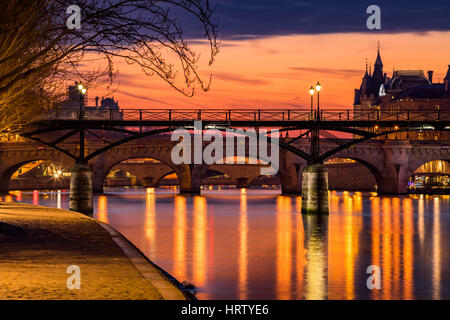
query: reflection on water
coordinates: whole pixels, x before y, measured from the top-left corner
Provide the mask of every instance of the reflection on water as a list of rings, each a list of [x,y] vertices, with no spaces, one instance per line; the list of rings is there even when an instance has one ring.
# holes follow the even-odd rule
[[[450,238],[450,200],[448,196],[433,197],[420,195],[396,197],[391,196],[381,197],[368,193],[330,192],[330,215],[326,217],[301,216],[301,197],[281,196],[277,190],[207,190],[201,196],[187,197],[178,195],[172,190],[148,189],[110,189],[106,194],[95,197],[95,217],[117,228],[156,263],[180,280],[190,282],[198,288],[200,299],[450,299],[448,257]],[[68,208],[68,194],[66,190],[50,192],[12,192],[10,196],[3,196],[2,201],[20,201],[63,208]],[[381,290],[369,290],[365,284],[369,276],[367,269],[371,264],[381,267]]]

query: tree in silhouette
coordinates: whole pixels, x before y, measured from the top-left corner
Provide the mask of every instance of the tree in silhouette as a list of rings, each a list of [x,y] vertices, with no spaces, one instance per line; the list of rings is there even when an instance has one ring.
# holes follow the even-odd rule
[[[140,67],[143,73],[150,76],[157,76],[181,93],[187,96],[192,96],[197,88],[208,91],[211,79],[203,80],[198,71],[199,54],[192,50],[183,32],[183,25],[191,25],[195,21],[203,32],[203,41],[209,44],[210,51],[209,64],[212,64],[219,50],[216,24],[212,21],[213,13],[209,0],[89,0],[85,1],[63,0],[11,0],[0,2],[0,130],[16,130],[30,121],[43,108],[50,107],[55,98],[63,92],[63,88],[70,79],[81,79],[86,83],[97,83],[112,82],[116,73],[115,63],[120,59]],[[81,24],[79,29],[68,27],[67,21],[70,17],[67,10],[70,5],[77,5],[81,10]],[[82,71],[86,62],[91,59],[102,60],[99,64],[103,67],[91,72]]]

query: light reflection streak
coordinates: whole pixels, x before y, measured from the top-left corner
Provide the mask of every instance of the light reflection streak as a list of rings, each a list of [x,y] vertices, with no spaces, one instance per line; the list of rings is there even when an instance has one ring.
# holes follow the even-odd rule
[[[154,188],[147,188],[146,199],[145,223],[145,235],[148,241],[149,245],[149,249],[152,254],[156,246],[156,239],[155,235],[156,231],[156,220],[155,213],[156,197],[154,192]]]
[[[310,300],[322,300],[327,298],[327,235],[328,217],[309,215],[305,215],[303,218],[303,222],[305,233],[305,238],[308,264],[306,270],[305,299]]]
[[[194,216],[194,237],[193,242],[194,250],[194,269],[193,276],[194,284],[199,287],[203,287],[205,284],[207,276],[206,260],[207,248],[207,205],[206,198],[201,196],[194,196],[194,208],[193,212]]]
[[[372,217],[372,265],[381,267],[381,263],[380,244],[381,233],[380,222],[381,215],[380,210],[380,200],[377,196],[371,199]],[[380,299],[380,293],[381,293],[379,289],[374,289],[376,290],[372,290],[372,299],[376,300]]]
[[[424,216],[425,206],[424,195],[420,195],[418,202],[418,231],[421,247],[423,247],[425,236],[425,227]]]
[[[239,293],[238,295],[240,300],[245,300],[249,297],[247,295],[248,287],[247,289],[248,273],[248,243],[247,245],[248,237],[248,228],[247,205],[247,197],[245,193],[241,192],[240,201],[240,209],[239,232],[239,251],[238,266],[239,270],[238,277]]]
[[[435,197],[433,201],[433,227],[432,250],[432,272],[433,294],[433,299],[437,300],[441,300],[441,246],[440,215],[439,197]]]
[[[390,198],[383,198],[382,201],[382,260],[383,262],[381,266],[382,274],[382,281],[383,299],[387,300],[391,300],[391,288],[392,260],[392,240],[391,207],[391,203]]]
[[[404,299],[410,300],[414,299],[413,291],[414,289],[413,272],[414,274],[414,261],[413,240],[414,230],[413,215],[412,200],[405,198],[403,201],[403,217],[404,221],[403,238],[403,267],[404,273],[403,277],[404,281],[403,287],[404,291]]]
[[[393,232],[393,246],[392,250],[393,254],[393,287],[392,291],[394,295],[392,298],[396,299],[400,299],[400,286],[401,282],[400,273],[401,262],[400,257],[401,253],[400,242],[400,234],[401,230],[400,221],[400,198],[392,198],[392,204]]]
[[[57,190],[57,208],[60,209],[61,209],[61,190]]]
[[[182,281],[187,278],[186,273],[186,231],[187,227],[186,222],[186,197],[177,195],[174,199],[174,214],[175,218],[174,225],[174,269],[178,279]]]
[[[276,274],[277,286],[277,299],[282,300],[290,299],[291,295],[291,289],[292,281],[291,283],[292,265],[292,219],[291,214],[292,210],[290,197],[280,196],[277,199],[276,226],[277,242]]]
[[[97,202],[98,207],[97,212],[98,210],[97,216],[98,214],[98,220],[105,223],[109,223],[108,219],[107,202],[108,200],[106,196],[104,195],[102,195],[98,197],[98,204]],[[61,195],[59,194],[58,196],[60,197]]]
[[[304,299],[304,273],[307,261],[306,260],[306,250],[304,246],[305,237],[304,236],[304,230],[303,221],[301,213],[301,209],[302,203],[301,197],[296,197],[296,216],[297,226],[296,233],[297,237],[296,242],[296,286],[297,290],[296,291],[296,295],[297,299]]]

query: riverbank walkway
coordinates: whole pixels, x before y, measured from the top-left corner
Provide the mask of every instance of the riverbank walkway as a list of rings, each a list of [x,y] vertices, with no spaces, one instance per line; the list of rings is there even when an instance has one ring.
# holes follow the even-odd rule
[[[19,203],[0,203],[0,299],[51,299],[116,300],[120,299],[159,300],[163,299],[176,300],[186,299],[181,291],[170,281],[132,245],[119,233],[112,228],[84,215],[75,212]],[[80,289],[68,289],[68,277],[70,286],[76,286],[76,281],[74,271],[78,266],[80,271]]]

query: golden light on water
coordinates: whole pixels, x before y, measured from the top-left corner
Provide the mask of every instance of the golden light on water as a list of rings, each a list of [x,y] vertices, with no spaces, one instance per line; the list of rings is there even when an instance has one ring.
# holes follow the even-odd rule
[[[193,279],[196,285],[201,287],[205,285],[205,282],[207,278],[207,269],[206,267],[207,257],[207,205],[206,198],[201,196],[194,196],[194,208],[193,212],[194,216],[193,245],[194,261],[195,267],[193,271]]]
[[[432,271],[433,293],[433,299],[437,300],[441,299],[441,246],[440,213],[439,198],[435,197],[433,200],[433,226],[432,249]]]
[[[108,217],[107,204],[108,198],[104,195],[102,195],[98,197],[97,210],[97,219],[102,222],[107,223],[108,223]]]
[[[445,207],[450,197],[414,196],[386,196],[374,197],[368,193],[348,192],[329,192],[331,214],[319,223],[316,217],[301,215],[301,196],[280,196],[247,189],[237,190],[233,193],[227,190],[226,201],[223,194],[216,195],[212,192],[204,196],[187,197],[159,192],[152,188],[147,188],[142,195],[143,203],[135,203],[135,194],[131,195],[130,210],[134,204],[142,209],[142,216],[111,214],[111,209],[117,200],[107,195],[99,195],[96,204],[96,217],[101,221],[122,225],[123,233],[130,232],[130,219],[135,219],[137,224],[130,238],[153,260],[181,281],[191,282],[200,290],[199,299],[205,299],[225,296],[224,291],[214,293],[216,282],[230,292],[230,299],[257,299],[261,296],[276,299],[416,299],[424,296],[435,299],[446,298],[442,283],[446,270],[441,242],[445,245],[447,231],[443,228]],[[29,191],[21,193],[12,192],[13,197],[3,196],[4,201],[17,200],[21,196],[25,201],[45,204],[51,200],[56,206],[67,201],[65,192],[48,192]],[[365,286],[369,275],[365,272],[370,264],[381,268],[381,289],[368,290]],[[254,289],[262,286],[268,289],[267,294]]]
[[[248,283],[248,242],[248,228],[247,205],[247,197],[245,193],[243,193],[241,188],[240,205],[239,232],[239,254],[238,263],[239,271],[238,275],[239,293],[238,295],[240,300],[244,300],[248,299],[247,293],[248,289],[247,287]]]
[[[279,196],[277,199],[276,222],[277,245],[276,262],[276,275],[277,299],[282,300],[290,299],[291,295],[291,290],[292,282],[291,284],[292,262],[292,218],[291,214],[292,210],[291,201],[291,197]]]
[[[174,201],[174,228],[173,232],[174,240],[174,246],[173,250],[174,254],[174,269],[177,277],[180,281],[184,281],[186,278],[186,232],[187,228],[186,219],[186,198],[182,196],[175,196]]]
[[[155,214],[156,216],[155,204],[156,198],[154,193],[153,188],[148,188],[147,191],[153,191],[153,192],[147,192],[146,196],[145,215],[145,235],[148,241],[150,253],[151,251],[152,253],[156,246],[156,239],[155,235],[156,231],[156,219]]]

